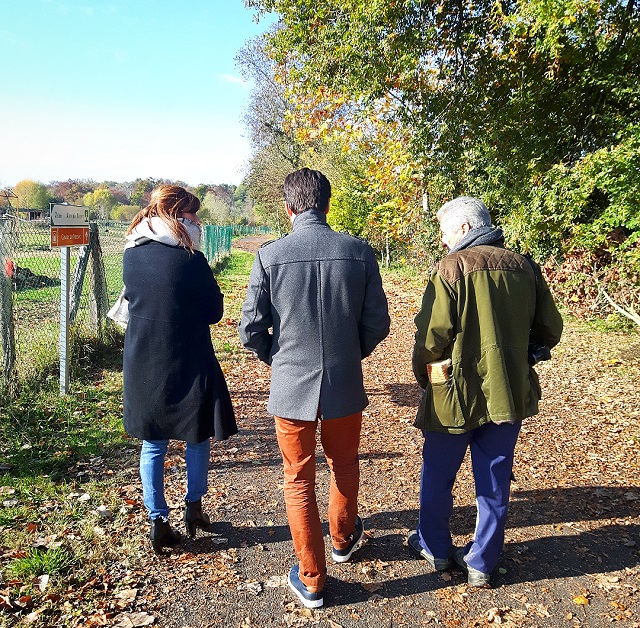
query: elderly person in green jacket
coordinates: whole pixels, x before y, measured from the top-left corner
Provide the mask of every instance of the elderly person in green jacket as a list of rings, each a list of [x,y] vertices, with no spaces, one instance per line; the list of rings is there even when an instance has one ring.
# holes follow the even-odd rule
[[[424,390],[415,424],[424,434],[418,528],[408,539],[409,548],[438,571],[447,570],[455,564],[467,574],[469,585],[487,586],[503,547],[515,447],[522,419],[537,414],[541,390],[533,364],[559,342],[564,325],[539,267],[528,258],[505,248],[502,230],[492,227],[490,214],[482,201],[471,197],[459,197],[445,204],[437,213],[443,245],[450,250],[431,273],[415,323],[417,328],[412,363],[416,379]],[[464,547],[454,548],[448,523],[453,509],[452,487],[468,447],[470,451],[476,491],[477,517],[473,540]]]

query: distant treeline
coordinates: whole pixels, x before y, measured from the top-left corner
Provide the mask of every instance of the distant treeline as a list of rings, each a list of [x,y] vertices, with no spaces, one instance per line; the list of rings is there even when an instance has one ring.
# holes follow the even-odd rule
[[[130,221],[137,212],[149,202],[152,190],[160,184],[171,183],[183,186],[199,197],[202,203],[199,215],[204,224],[255,224],[253,205],[247,194],[247,187],[243,184],[237,186],[230,184],[201,184],[193,187],[179,181],[149,178],[139,179],[130,182],[96,181],[73,179],[51,182],[47,184],[27,179],[21,181],[12,188],[13,196],[8,196],[8,201],[16,210],[47,210],[50,203],[66,203],[87,206],[90,210],[90,218]],[[6,207],[7,198],[1,198],[0,202],[4,202]]]

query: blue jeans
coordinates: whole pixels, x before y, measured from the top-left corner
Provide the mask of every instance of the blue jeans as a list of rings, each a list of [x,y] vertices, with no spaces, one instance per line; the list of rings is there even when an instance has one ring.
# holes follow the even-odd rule
[[[150,519],[161,517],[168,518],[169,511],[164,494],[164,463],[169,440],[157,440],[151,441],[143,440],[140,459],[140,473],[143,489],[143,498],[144,504],[148,511]],[[206,440],[196,444],[186,443],[187,490],[185,499],[189,501],[198,501],[208,490],[207,480],[210,451],[210,439]]]
[[[452,490],[456,476],[469,446],[476,492],[477,518],[473,540],[466,547],[465,560],[470,566],[484,573],[489,573],[495,568],[503,547],[512,473],[514,451],[521,425],[518,421],[514,424],[500,424],[488,423],[463,434],[424,432],[423,461],[421,477],[419,522],[417,531],[422,545],[435,558],[447,558],[452,544],[449,522],[453,509]]]

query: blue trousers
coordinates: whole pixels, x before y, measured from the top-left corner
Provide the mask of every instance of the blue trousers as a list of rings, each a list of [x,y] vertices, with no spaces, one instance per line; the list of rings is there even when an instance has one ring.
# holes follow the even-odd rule
[[[164,463],[169,440],[157,440],[151,441],[143,440],[140,461],[140,473],[143,489],[143,502],[149,513],[149,518],[168,517],[169,512],[164,493]],[[198,501],[207,491],[208,487],[207,482],[208,468],[210,453],[210,439],[206,440],[196,444],[186,443],[187,489],[185,499],[191,501]]]
[[[518,421],[514,424],[500,424],[488,423],[461,435],[424,431],[423,462],[421,475],[419,523],[417,531],[422,545],[433,557],[445,559],[449,556],[452,540],[449,524],[453,509],[452,491],[455,479],[469,446],[476,492],[477,517],[473,540],[467,545],[465,559],[470,566],[484,573],[490,573],[496,566],[503,546],[512,474],[514,451],[521,425]]]

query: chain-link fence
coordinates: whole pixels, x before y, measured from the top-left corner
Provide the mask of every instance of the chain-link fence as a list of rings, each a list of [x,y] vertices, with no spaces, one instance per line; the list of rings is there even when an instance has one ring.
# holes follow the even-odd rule
[[[27,221],[5,216],[0,220],[1,302],[0,333],[2,337],[2,385],[12,380],[25,381],[50,369],[57,360],[60,328],[61,276],[61,250],[50,246],[50,219]],[[128,224],[113,222],[91,223],[90,246],[71,247],[70,319],[75,330],[91,335],[101,335],[108,305],[114,302],[122,287],[122,258],[124,237]]]
[[[54,377],[59,354],[61,283],[61,251],[50,247],[50,219],[27,221],[6,215],[0,219],[0,312],[1,360],[0,385],[4,386],[12,381],[24,381],[48,371]],[[111,221],[101,221],[90,224],[90,246],[71,247],[69,312],[73,330],[92,337],[101,335],[104,327],[106,310],[115,302],[122,289],[122,263],[127,223]],[[201,249],[211,264],[215,263],[230,253],[234,228],[230,226],[207,226],[202,231]],[[262,232],[245,226],[248,230],[244,235]]]

